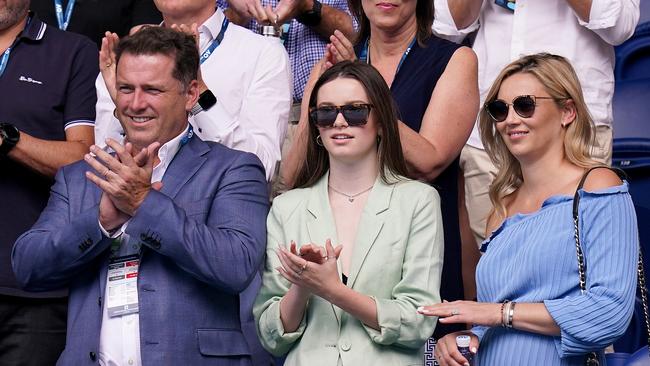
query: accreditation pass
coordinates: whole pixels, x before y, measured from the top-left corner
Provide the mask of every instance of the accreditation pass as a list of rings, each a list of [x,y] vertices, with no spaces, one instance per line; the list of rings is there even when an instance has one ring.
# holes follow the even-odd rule
[[[133,255],[118,257],[110,259],[108,268],[107,279],[108,294],[107,299],[107,310],[109,317],[115,317],[133,313],[137,313],[139,309],[138,300],[137,282],[139,263],[139,255]]]

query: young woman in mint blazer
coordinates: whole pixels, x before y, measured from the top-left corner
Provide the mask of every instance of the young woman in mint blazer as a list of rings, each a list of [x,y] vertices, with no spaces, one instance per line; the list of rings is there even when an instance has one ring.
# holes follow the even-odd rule
[[[260,337],[265,348],[277,356],[288,354],[285,365],[421,365],[425,340],[433,333],[436,320],[417,313],[418,306],[438,302],[443,253],[443,241],[439,196],[431,186],[405,178],[407,170],[400,144],[397,120],[389,90],[380,74],[370,65],[343,61],[328,69],[315,84],[309,100],[309,139],[306,159],[297,179],[296,188],[276,198],[267,221],[268,243],[262,288],[256,300],[254,311]]]

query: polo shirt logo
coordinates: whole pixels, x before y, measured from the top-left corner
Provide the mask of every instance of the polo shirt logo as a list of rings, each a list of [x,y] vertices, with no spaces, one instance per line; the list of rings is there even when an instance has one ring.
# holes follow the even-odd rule
[[[43,84],[42,82],[31,78],[31,77],[20,76],[19,79],[19,81],[27,82],[41,85]]]

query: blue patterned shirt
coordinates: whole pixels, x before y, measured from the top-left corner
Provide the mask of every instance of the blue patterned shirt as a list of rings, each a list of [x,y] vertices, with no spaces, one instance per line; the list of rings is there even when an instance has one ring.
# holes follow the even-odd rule
[[[323,56],[328,40],[321,37],[317,32],[293,19],[291,19],[288,33],[286,37],[285,44],[291,65],[293,77],[293,94],[295,102],[301,100],[303,96],[305,85],[309,77],[312,68],[320,59]],[[347,0],[323,0],[321,3],[350,14],[348,6]],[[257,33],[260,26],[253,18],[246,27]],[[270,5],[273,7],[277,6],[278,0],[261,0],[262,6]],[[217,0],[217,5],[222,9],[228,8],[227,0]]]

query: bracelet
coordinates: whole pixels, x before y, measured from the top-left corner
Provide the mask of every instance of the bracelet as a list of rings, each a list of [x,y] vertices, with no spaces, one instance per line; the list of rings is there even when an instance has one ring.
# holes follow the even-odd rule
[[[514,327],[513,326],[514,309],[515,309],[516,302],[509,302],[508,312],[507,321],[505,325],[505,327],[510,328]]]
[[[507,316],[508,312],[507,307],[509,308],[510,301],[508,300],[504,300],[501,305],[501,319],[502,317],[501,324],[504,328],[505,327],[507,322]]]

